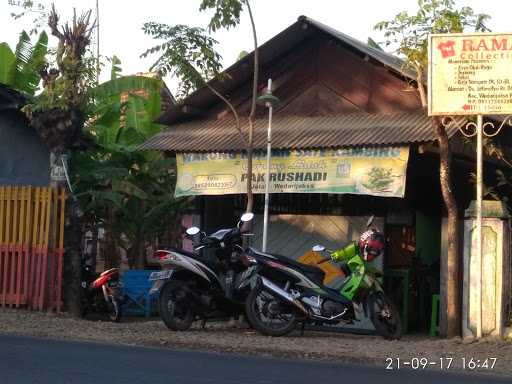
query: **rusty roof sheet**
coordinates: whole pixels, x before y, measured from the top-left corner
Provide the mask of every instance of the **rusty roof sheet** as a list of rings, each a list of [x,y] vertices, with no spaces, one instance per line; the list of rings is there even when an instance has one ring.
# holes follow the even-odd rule
[[[317,116],[313,117],[291,116],[274,117],[272,127],[272,147],[278,149],[318,148],[379,145],[393,145],[417,143],[434,141],[435,137],[431,125],[431,120],[423,113],[368,114],[364,113],[354,113],[331,116]],[[230,119],[220,120],[200,120],[176,125],[154,136],[141,145],[138,149],[147,150],[156,150],[176,152],[215,152],[244,150],[246,146],[236,129],[234,121]],[[268,119],[256,119],[254,129],[254,149],[265,149]],[[454,126],[447,129],[448,137],[454,135],[458,128]],[[247,137],[247,121],[242,121],[242,130]]]

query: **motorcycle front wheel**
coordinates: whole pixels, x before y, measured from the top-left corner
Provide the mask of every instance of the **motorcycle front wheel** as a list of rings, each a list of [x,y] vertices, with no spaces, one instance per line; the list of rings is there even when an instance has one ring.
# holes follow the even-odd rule
[[[189,299],[183,282],[179,281],[171,281],[164,286],[160,298],[160,315],[164,323],[170,330],[177,331],[184,331],[189,329],[193,322],[194,318]]]
[[[271,293],[264,290],[260,283],[250,293],[246,301],[246,312],[248,320],[251,326],[263,334],[273,336],[283,336],[293,331],[296,326],[296,316],[293,309],[290,308]]]
[[[402,332],[401,319],[398,311],[389,298],[382,292],[375,292],[370,295],[367,300],[371,320],[378,334],[384,338],[390,340],[397,340],[401,338]]]

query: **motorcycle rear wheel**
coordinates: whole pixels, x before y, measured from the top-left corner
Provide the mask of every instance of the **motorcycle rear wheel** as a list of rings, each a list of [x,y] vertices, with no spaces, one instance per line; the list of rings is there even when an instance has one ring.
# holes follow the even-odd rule
[[[390,340],[400,340],[402,333],[402,327],[399,313],[392,301],[382,292],[375,292],[370,295],[367,300],[371,320],[378,334],[384,338]]]
[[[119,322],[121,318],[122,314],[121,313],[121,307],[119,302],[116,298],[112,297],[110,297],[110,302],[106,305],[108,305],[108,315],[110,320],[114,322]]]
[[[293,310],[282,311],[287,307],[282,305],[281,299],[275,297],[272,293],[265,291],[260,283],[250,292],[246,301],[246,309],[247,319],[251,326],[263,334],[271,336],[283,336],[293,331],[296,326],[296,316]],[[272,322],[277,319],[282,322]]]
[[[186,290],[184,288],[184,283],[180,281],[171,281],[164,286],[160,298],[160,315],[164,323],[170,330],[177,331],[184,331],[189,329],[193,323],[194,317],[190,304]]]

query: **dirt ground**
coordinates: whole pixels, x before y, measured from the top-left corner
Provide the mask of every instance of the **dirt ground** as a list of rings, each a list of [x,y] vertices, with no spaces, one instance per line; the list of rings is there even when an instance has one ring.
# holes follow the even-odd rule
[[[82,340],[131,345],[138,345],[201,350],[219,352],[228,352],[308,359],[315,359],[373,365],[385,368],[392,362],[392,367],[396,369],[398,357],[403,368],[404,363],[414,358],[427,358],[423,362],[437,362],[426,367],[430,370],[439,369],[442,358],[445,368],[452,357],[450,371],[462,368],[462,360],[497,358],[493,369],[478,370],[482,372],[489,371],[495,374],[503,374],[512,376],[512,343],[508,341],[489,339],[468,343],[458,339],[441,339],[422,336],[406,335],[399,341],[388,341],[376,336],[366,336],[327,332],[306,331],[303,337],[298,332],[286,337],[275,338],[261,335],[251,329],[231,326],[227,323],[208,323],[205,329],[201,329],[200,324],[196,324],[189,332],[173,332],[168,330],[160,319],[156,318],[147,321],[139,318],[128,318],[119,323],[97,320],[85,320],[73,318],[64,314],[44,313],[18,309],[0,308],[0,334],[12,334],[63,339]]]

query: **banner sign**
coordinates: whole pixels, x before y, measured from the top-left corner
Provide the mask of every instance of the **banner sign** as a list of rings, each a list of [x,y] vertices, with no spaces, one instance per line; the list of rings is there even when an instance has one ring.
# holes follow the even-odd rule
[[[429,36],[429,49],[428,111],[429,115],[464,115],[487,114],[512,114],[512,34],[475,33],[473,34],[434,34]]]
[[[394,197],[403,197],[405,191],[406,171],[409,153],[409,147],[371,147],[365,148],[305,150],[277,150],[272,152],[270,180],[270,193],[347,193]],[[241,194],[246,193],[247,173],[247,161],[245,153],[178,153],[177,158],[177,180],[175,196]],[[253,193],[264,193],[266,176],[266,155],[264,151],[255,151],[253,159]]]

